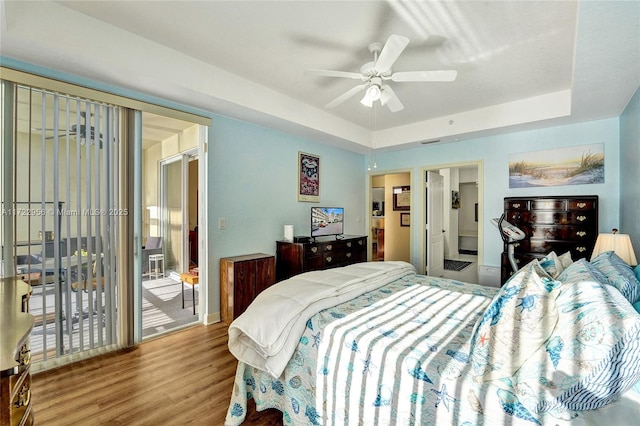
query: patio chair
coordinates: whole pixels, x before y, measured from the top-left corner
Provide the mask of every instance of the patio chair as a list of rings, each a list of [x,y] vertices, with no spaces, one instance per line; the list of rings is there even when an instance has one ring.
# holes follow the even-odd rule
[[[156,254],[163,254],[163,237],[147,237],[145,245],[142,249],[142,273],[144,274],[150,272],[149,267],[149,256]]]

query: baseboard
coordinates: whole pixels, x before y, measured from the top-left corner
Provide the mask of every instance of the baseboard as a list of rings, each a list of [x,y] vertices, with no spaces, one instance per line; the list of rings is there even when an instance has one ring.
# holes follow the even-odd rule
[[[220,312],[213,312],[215,313],[205,315],[204,320],[204,325],[208,325],[221,322],[221,317]]]
[[[478,267],[478,273],[479,283],[482,285],[496,287],[500,287],[500,268],[483,265]]]

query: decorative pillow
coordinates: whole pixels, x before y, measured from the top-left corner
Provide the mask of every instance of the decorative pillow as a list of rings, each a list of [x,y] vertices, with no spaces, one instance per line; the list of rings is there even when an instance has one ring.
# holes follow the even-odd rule
[[[630,303],[634,303],[640,300],[640,282],[636,277],[631,267],[612,251],[607,251],[596,256],[591,262],[595,267],[607,277],[608,283],[617,288]]]
[[[555,301],[558,312],[557,325],[544,345],[528,358],[512,378],[513,385],[518,391],[520,402],[533,412],[549,412],[554,415],[570,410],[575,411],[596,409],[612,402],[640,380],[640,316],[618,291],[611,286],[588,280],[563,283]]]
[[[563,283],[569,283],[586,281],[595,282],[603,284],[608,284],[608,278],[594,266],[589,263],[586,259],[582,258],[574,262],[557,277],[557,280]]]
[[[564,269],[565,269],[570,266],[573,262],[570,251],[567,251],[567,252],[559,256],[559,258]]]
[[[553,250],[549,254],[539,261],[541,267],[553,278],[557,278],[564,269],[562,262]]]
[[[636,276],[636,277],[640,282],[640,265],[639,265],[634,268],[634,272]]]
[[[537,260],[533,260],[513,275],[497,293],[474,328],[470,345],[470,354],[472,369],[477,381],[487,381],[511,376],[529,356],[544,344],[556,325],[558,314],[555,303],[559,282],[552,279],[539,264]]]
[[[635,303],[634,302],[633,306],[635,310],[639,313],[640,313],[640,301]]]

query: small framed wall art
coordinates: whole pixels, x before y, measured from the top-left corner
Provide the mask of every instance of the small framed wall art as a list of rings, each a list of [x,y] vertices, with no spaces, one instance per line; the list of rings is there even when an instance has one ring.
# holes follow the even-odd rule
[[[458,191],[452,190],[452,209],[459,209],[460,207],[460,192]]]
[[[320,157],[309,153],[299,152],[298,155],[298,201],[309,202],[319,202],[320,200],[319,192],[320,178]]]
[[[410,203],[411,197],[410,186],[393,186],[393,211],[399,211],[410,210]]]
[[[400,225],[403,227],[409,227],[410,225],[410,213],[400,213]]]

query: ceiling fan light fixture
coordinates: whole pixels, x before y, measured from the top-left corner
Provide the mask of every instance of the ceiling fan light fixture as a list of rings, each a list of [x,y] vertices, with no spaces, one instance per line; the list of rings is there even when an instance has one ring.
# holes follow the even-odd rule
[[[382,89],[380,96],[380,101],[382,106],[386,106],[385,105],[391,98],[392,97],[387,91],[383,90]]]
[[[374,100],[372,98],[369,94],[368,89],[367,91],[361,100],[360,103],[365,106],[371,108],[373,105]]]
[[[368,107],[372,107],[374,102],[381,98],[382,93],[380,85],[374,83],[369,86],[366,91],[364,97],[360,100],[361,104]]]
[[[380,99],[381,94],[381,90],[379,85],[375,84],[372,84],[367,90],[367,96],[373,100],[371,101],[376,101],[376,100]]]

